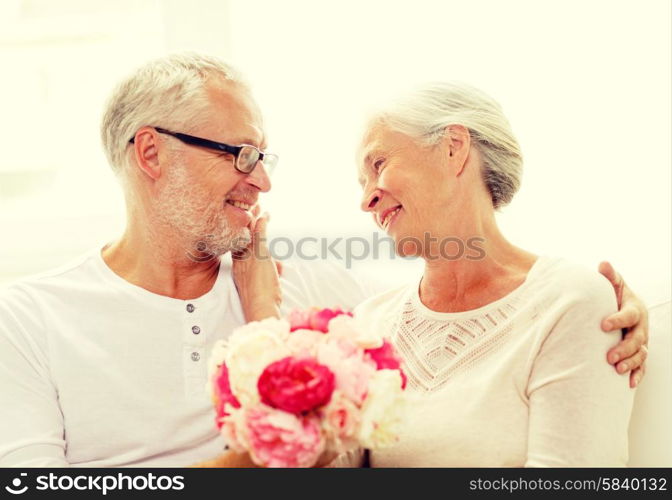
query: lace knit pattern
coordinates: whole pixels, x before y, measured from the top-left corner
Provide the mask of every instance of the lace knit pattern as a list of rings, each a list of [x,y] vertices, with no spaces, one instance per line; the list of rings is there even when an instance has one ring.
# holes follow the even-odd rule
[[[431,393],[443,387],[449,379],[459,373],[466,371],[485,358],[504,342],[511,332],[513,323],[511,319],[518,311],[519,296],[512,296],[507,302],[486,310],[471,317],[464,317],[454,320],[437,320],[424,317],[417,309],[410,298],[406,302],[402,312],[393,328],[395,345],[405,362],[405,371],[408,378],[408,389],[413,392]]]

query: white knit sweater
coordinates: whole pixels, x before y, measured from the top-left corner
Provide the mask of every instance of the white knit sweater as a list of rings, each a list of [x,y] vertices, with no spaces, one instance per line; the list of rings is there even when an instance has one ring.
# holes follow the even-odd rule
[[[628,376],[619,376],[606,360],[606,351],[620,340],[619,332],[605,333],[600,330],[600,320],[616,310],[615,296],[610,283],[598,274],[560,259],[541,257],[536,261],[523,284],[503,298],[477,309],[458,313],[440,313],[428,309],[419,299],[417,284],[390,291],[368,300],[357,308],[356,314],[368,327],[388,332],[404,360],[411,402],[398,444],[371,453],[371,465],[387,467],[572,466],[624,466],[627,461],[627,431],[634,391],[628,388]]]

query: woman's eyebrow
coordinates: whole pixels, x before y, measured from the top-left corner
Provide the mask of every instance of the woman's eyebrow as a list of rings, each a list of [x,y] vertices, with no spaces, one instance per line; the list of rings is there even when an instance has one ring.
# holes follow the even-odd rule
[[[383,152],[377,147],[369,150],[364,158],[364,164],[369,164],[373,162],[374,157],[375,157],[381,154]]]
[[[359,174],[357,180],[360,186],[363,187],[365,184],[365,180],[364,176],[360,175]]]

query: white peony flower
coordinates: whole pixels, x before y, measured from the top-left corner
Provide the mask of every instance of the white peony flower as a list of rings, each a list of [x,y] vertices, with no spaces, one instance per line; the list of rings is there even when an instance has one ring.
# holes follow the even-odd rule
[[[257,383],[260,375],[268,365],[291,354],[290,350],[286,345],[286,337],[289,333],[289,325],[285,320],[270,319],[259,322],[254,322],[237,329],[229,340],[225,360],[228,369],[230,386],[233,393],[243,406],[259,402]]]
[[[398,439],[399,427],[403,419],[406,408],[406,399],[402,387],[402,379],[398,370],[388,370],[384,369],[376,372],[369,381],[369,390],[363,405],[361,415],[361,424],[359,432],[359,439],[364,447],[372,449],[380,448],[394,443]]]
[[[352,317],[348,315],[341,315],[332,319],[329,324],[329,335],[335,338],[345,338],[355,343],[360,347],[364,349],[379,348],[383,342],[383,337],[382,332],[375,332],[370,329],[363,327],[356,317]]]
[[[228,350],[228,346],[226,340],[218,340],[213,346],[208,362],[208,373],[211,378],[214,375],[218,368],[225,360],[226,354]]]
[[[324,340],[325,334],[314,330],[298,329],[290,334],[287,341],[287,345],[294,355],[298,355],[315,356],[318,346]]]
[[[289,322],[283,319],[272,318],[268,318],[261,321],[251,322],[236,329],[228,339],[218,340],[214,345],[210,356],[208,360],[208,379],[206,383],[206,388],[207,394],[213,394],[213,378],[219,366],[226,361],[228,353],[239,344],[247,342],[247,338],[251,332],[258,332],[263,330],[272,335],[276,335],[280,341],[285,341],[289,333]],[[229,371],[229,375],[231,378],[231,367],[227,364]]]
[[[290,333],[290,325],[289,321],[283,318],[282,319],[270,317],[260,321],[250,322],[237,330],[245,331],[246,328],[255,329],[264,329],[277,335],[282,340],[286,340]]]

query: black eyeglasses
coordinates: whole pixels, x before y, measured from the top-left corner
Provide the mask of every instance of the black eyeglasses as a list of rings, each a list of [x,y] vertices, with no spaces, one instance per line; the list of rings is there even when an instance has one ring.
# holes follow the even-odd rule
[[[279,160],[278,156],[274,154],[265,153],[254,146],[246,144],[235,146],[168,130],[158,127],[154,127],[157,132],[172,136],[185,143],[191,145],[198,146],[217,151],[224,152],[234,155],[235,159],[234,166],[240,173],[250,174],[254,169],[259,161],[262,161],[267,172],[270,176]],[[129,142],[134,144],[134,136]]]

